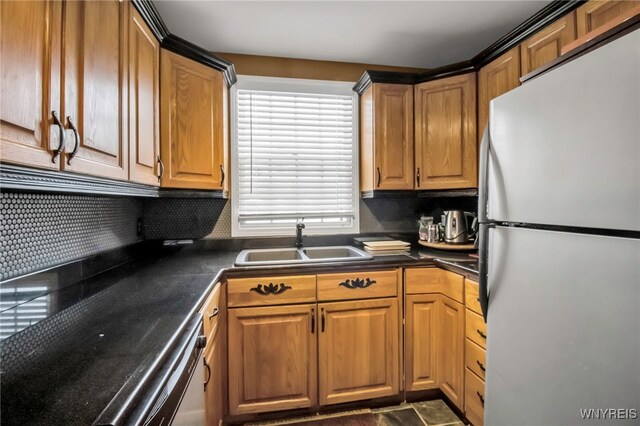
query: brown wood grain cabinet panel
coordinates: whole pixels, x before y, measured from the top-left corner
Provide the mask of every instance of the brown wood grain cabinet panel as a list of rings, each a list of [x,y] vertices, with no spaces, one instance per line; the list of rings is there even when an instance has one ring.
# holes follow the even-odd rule
[[[521,74],[525,75],[538,68],[556,59],[561,53],[562,48],[569,43],[576,39],[576,13],[574,11],[560,18],[530,37],[520,45],[521,52]]]
[[[317,403],[317,330],[315,316],[315,304],[298,305],[270,307],[229,309],[228,361],[229,365],[229,408],[232,415],[309,407]],[[312,333],[312,320],[315,328]]]
[[[467,308],[473,311],[478,314],[482,315],[481,305],[479,299],[479,286],[477,282],[465,278],[465,304]]]
[[[455,273],[437,268],[413,268],[405,270],[405,290],[407,294],[440,293],[462,304],[464,300],[463,292],[464,290],[464,277]]]
[[[399,393],[400,381],[398,306],[398,298],[359,301],[325,303],[317,304],[320,311],[319,355],[319,404],[326,405],[394,395]]]
[[[254,306],[260,306],[315,302],[316,298],[316,275],[302,275],[300,276],[281,276],[246,278],[239,278],[229,279],[227,287],[229,307]]]
[[[226,303],[225,294],[222,288],[223,284],[218,284],[211,293],[201,310],[204,317],[207,341],[204,353],[205,373],[204,381],[205,401],[205,425],[210,426],[221,426],[226,413],[227,399],[226,373],[227,369],[227,355],[226,351],[227,333],[227,316],[224,307]],[[217,315],[210,316],[218,308]]]
[[[397,270],[389,270],[387,271],[374,271],[348,272],[333,274],[323,274],[317,276],[318,301],[348,300],[389,297],[395,297],[398,293],[398,286],[399,276]],[[357,287],[358,284],[364,287]]]
[[[5,162],[50,169],[59,169],[61,160],[52,161],[52,150],[57,149],[60,143],[59,128],[53,124],[52,110],[56,112],[60,120],[64,120],[59,102],[60,96],[60,42],[62,22],[62,3],[54,1],[1,1],[0,9],[0,159]]]
[[[465,415],[473,426],[483,426],[484,412],[484,401],[485,389],[484,382],[468,369],[466,369],[465,374]]]
[[[464,313],[465,310],[463,305],[445,296],[441,297],[440,324],[440,354],[439,358],[440,362],[440,376],[441,380],[440,387],[442,390],[457,407],[462,410],[464,407],[464,342],[465,338],[464,333],[465,318]]]
[[[472,310],[466,309],[465,329],[465,333],[466,337],[474,342],[483,348],[486,348],[486,338],[487,334],[486,325],[482,316],[471,311]]]
[[[134,7],[130,7],[129,30],[129,180],[136,182],[157,186],[159,185],[159,171],[157,166],[160,153],[159,104],[160,91],[159,86],[160,48],[159,43],[147,25]]]
[[[405,390],[412,391],[437,388],[441,385],[438,376],[438,353],[440,345],[439,334],[440,302],[440,294],[421,294],[419,295],[407,295],[405,306],[405,322]]]
[[[161,157],[165,168],[161,183],[161,187],[214,190],[223,188],[224,150],[225,127],[224,118],[224,82],[222,73],[218,71],[161,48]]]
[[[114,0],[95,2],[65,2],[63,51],[64,65],[64,112],[68,138],[66,159],[63,165],[64,170],[124,180],[128,180],[127,111],[128,106],[127,89],[127,64],[128,26],[127,3]],[[77,142],[71,126],[77,128],[78,138]]]
[[[376,179],[376,174],[374,156],[374,123],[373,118],[374,114],[373,91],[373,87],[371,86],[360,96],[359,115],[360,125],[359,129],[360,145],[359,153],[360,159],[360,187],[361,191],[370,191],[375,189]]]
[[[470,340],[465,338],[465,364],[467,368],[475,373],[476,375],[484,380],[485,376],[486,364],[486,351],[478,345]]]
[[[419,189],[446,189],[477,187],[476,99],[476,73],[462,75],[424,83],[415,86],[415,128],[416,174],[420,173],[420,182]]]
[[[577,37],[579,38],[596,29],[604,25],[626,12],[636,7],[640,6],[640,1],[624,0],[625,1],[611,0],[591,0],[576,9],[577,31]]]
[[[518,45],[482,68],[478,73],[478,140],[480,140],[489,120],[489,104],[491,100],[519,86],[520,68],[520,50]]]

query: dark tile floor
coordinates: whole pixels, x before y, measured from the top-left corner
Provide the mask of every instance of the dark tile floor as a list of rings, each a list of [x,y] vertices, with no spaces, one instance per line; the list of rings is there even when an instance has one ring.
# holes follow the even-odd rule
[[[410,403],[405,403],[395,406],[376,409],[367,409],[295,418],[259,423],[252,423],[251,426],[275,426],[284,425],[307,426],[444,426],[463,426],[462,420],[441,400]]]

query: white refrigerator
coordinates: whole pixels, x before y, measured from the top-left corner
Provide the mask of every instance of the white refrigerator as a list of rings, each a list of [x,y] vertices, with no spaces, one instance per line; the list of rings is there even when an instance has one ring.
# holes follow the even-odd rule
[[[636,30],[526,83],[490,102],[490,122],[480,147],[479,221],[480,225],[480,298],[487,323],[485,425],[563,425],[640,424],[640,30]]]

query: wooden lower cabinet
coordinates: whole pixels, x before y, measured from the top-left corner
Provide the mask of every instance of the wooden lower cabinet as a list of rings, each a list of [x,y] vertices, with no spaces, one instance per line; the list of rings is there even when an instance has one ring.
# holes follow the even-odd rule
[[[484,417],[484,396],[485,390],[484,381],[479,378],[470,370],[466,368],[465,375],[465,415],[473,426],[482,426]]]
[[[319,348],[319,405],[327,405],[399,394],[400,386],[398,298],[380,299],[318,304],[320,315]]]
[[[228,309],[228,316],[229,410],[231,415],[266,412],[280,410],[310,407],[317,403],[317,348],[315,304]]]
[[[463,409],[464,393],[464,380],[463,376],[464,366],[464,306],[461,304],[445,296],[441,296],[440,322],[440,344],[439,348],[440,352],[439,360],[440,360],[441,383],[440,388],[458,408]]]
[[[437,363],[439,342],[438,338],[439,320],[439,307],[440,295],[434,294],[406,295],[405,314],[405,353],[407,358],[405,370],[406,391],[413,391],[439,388],[440,382],[437,373]]]
[[[205,404],[206,426],[217,426],[221,425],[224,417],[224,380],[223,376],[224,372],[223,366],[224,360],[223,346],[224,340],[221,329],[219,327],[211,342],[207,342],[207,349],[204,356],[205,368],[205,383],[204,387],[205,393]]]

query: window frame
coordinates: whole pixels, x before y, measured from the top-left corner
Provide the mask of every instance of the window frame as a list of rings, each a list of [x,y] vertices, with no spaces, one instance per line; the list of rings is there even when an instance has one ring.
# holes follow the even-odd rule
[[[306,225],[305,235],[358,234],[360,229],[359,210],[360,197],[359,182],[359,101],[357,93],[352,89],[355,82],[342,82],[334,81],[238,75],[236,84],[231,88],[230,99],[230,134],[231,186],[230,190],[231,206],[231,237],[289,236],[295,235],[295,225],[289,225],[278,227],[272,226],[243,228],[239,220],[238,171],[238,90],[259,90],[342,95],[350,95],[353,100],[353,131],[354,145],[353,154],[354,176],[353,182],[354,216],[350,226],[331,227],[333,226],[314,227],[311,223]]]

